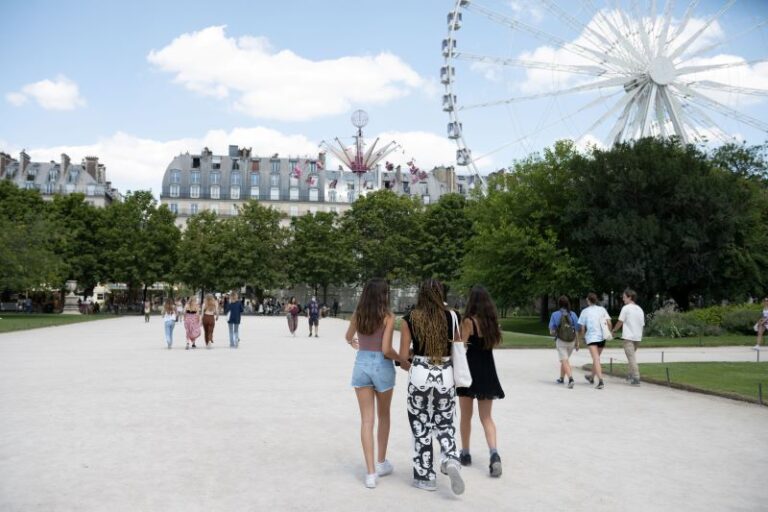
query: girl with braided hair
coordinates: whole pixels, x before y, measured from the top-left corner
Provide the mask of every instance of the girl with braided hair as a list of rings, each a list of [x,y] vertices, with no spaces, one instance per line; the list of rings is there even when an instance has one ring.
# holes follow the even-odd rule
[[[452,314],[444,305],[443,286],[438,280],[430,279],[421,283],[415,308],[404,316],[401,326],[400,359],[404,360],[412,353],[412,364],[409,370],[407,409],[414,440],[413,463],[413,485],[421,490],[436,491],[436,476],[432,463],[433,437],[439,441],[441,448],[441,472],[449,476],[454,494],[463,494],[465,486],[460,474],[460,467],[456,444],[453,420],[455,409],[455,391],[451,353],[451,343],[454,338]],[[402,368],[408,370],[406,363]]]

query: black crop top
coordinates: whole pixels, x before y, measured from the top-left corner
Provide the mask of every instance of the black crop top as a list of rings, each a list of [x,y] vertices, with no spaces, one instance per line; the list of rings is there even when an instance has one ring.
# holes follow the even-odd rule
[[[419,341],[415,333],[411,317],[411,312],[410,312],[404,316],[403,319],[407,324],[411,334],[413,351],[414,355],[421,356],[425,356],[426,354],[424,348],[420,347]],[[442,355],[447,356],[451,356],[451,344],[453,336],[452,320],[450,312],[446,310],[445,312],[446,326],[445,348]],[[456,313],[459,323],[462,322],[461,321],[460,313]]]

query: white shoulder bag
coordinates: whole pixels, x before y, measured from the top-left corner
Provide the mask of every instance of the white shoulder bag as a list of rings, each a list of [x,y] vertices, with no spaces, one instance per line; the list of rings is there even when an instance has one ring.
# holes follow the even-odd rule
[[[469,387],[472,383],[472,378],[468,364],[466,353],[467,348],[465,343],[461,341],[461,337],[460,328],[457,316],[455,312],[451,310],[450,312],[452,319],[453,337],[451,354],[455,387]]]

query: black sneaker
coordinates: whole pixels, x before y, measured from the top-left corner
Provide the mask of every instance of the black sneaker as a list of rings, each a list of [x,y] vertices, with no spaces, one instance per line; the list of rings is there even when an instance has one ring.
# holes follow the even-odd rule
[[[470,453],[461,452],[459,456],[459,460],[462,466],[470,466],[472,463],[472,459]]]
[[[596,387],[596,389],[603,389],[604,387],[604,383],[601,379]]]
[[[572,378],[570,378],[567,385],[568,389],[572,389],[574,386],[574,379]]]
[[[585,375],[585,379],[591,384],[594,384],[594,377],[590,375]]]
[[[500,477],[502,473],[502,468],[501,461],[500,457],[498,453],[493,453],[490,458],[490,462],[489,469],[491,477]]]
[[[564,380],[561,376],[561,378],[556,379],[556,383],[561,384],[565,383],[564,382]]]

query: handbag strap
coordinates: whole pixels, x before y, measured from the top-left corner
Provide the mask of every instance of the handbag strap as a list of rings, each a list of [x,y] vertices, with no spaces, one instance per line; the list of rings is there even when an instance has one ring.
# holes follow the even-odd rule
[[[457,341],[461,341],[461,336],[460,327],[457,315],[455,311],[449,310],[452,320],[452,331],[453,337],[451,341],[455,342]],[[457,337],[457,332],[458,334],[458,340]]]

